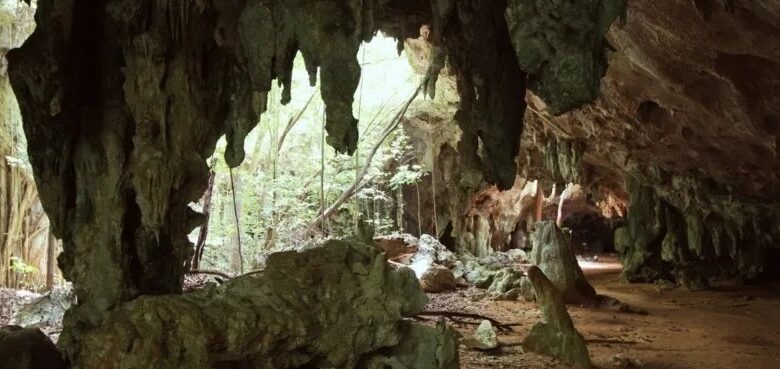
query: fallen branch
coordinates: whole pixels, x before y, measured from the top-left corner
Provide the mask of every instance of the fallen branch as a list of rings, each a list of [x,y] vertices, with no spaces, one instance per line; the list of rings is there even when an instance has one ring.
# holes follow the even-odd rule
[[[365,163],[361,169],[354,182],[348,189],[344,191],[334,203],[324,211],[319,211],[320,215],[310,223],[307,229],[309,231],[324,220],[330,217],[339,207],[356,193],[363,179],[369,171],[372,160],[376,153],[387,138],[399,125],[408,108],[420,92],[423,86],[422,82],[417,87],[411,96],[393,118],[390,123],[385,129],[378,140],[373,147],[366,159]]]
[[[239,275],[233,278],[235,278],[242,277],[251,275],[263,273],[264,269],[257,269],[255,270],[249,271],[245,273]]]
[[[233,277],[226,273],[220,271],[212,270],[199,269],[195,270],[192,270],[186,273],[189,274],[200,274],[213,275],[222,277],[226,279],[232,279]]]
[[[494,319],[480,314],[466,313],[450,311],[424,311],[417,314],[417,316],[441,316],[460,323],[470,324],[456,318],[478,319],[481,320],[487,320],[500,331],[513,331],[510,325],[502,323]]]
[[[277,153],[281,151],[284,142],[288,134],[292,129],[294,125],[298,122],[310,104],[316,94],[317,93],[312,93],[308,100],[300,110],[294,116],[290,118],[287,124],[278,141],[276,151],[277,149]]]

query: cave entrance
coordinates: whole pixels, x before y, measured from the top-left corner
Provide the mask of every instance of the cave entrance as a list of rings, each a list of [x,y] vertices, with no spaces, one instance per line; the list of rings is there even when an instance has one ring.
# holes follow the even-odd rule
[[[337,153],[328,145],[323,127],[324,106],[319,85],[311,86],[303,58],[299,53],[293,64],[290,102],[285,105],[279,103],[283,96],[282,89],[274,84],[269,94],[268,110],[261,116],[259,124],[246,138],[244,163],[230,171],[223,158],[227,143],[224,137],[218,142],[214,155],[208,161],[212,171],[208,189],[200,201],[190,206],[197,211],[208,214],[208,222],[190,234],[190,240],[197,246],[191,268],[234,274],[262,268],[269,253],[288,249],[302,249],[321,244],[325,239],[353,237],[357,228],[359,234],[380,236],[399,232],[404,233],[433,232],[419,227],[419,219],[428,220],[429,210],[418,205],[418,199],[430,200],[429,189],[422,181],[430,181],[430,175],[405,129],[406,123],[424,113],[432,103],[419,97],[410,99],[418,85],[427,62],[418,53],[398,52],[396,40],[379,33],[356,53],[362,70],[359,84],[354,96],[353,109],[361,136],[353,156]],[[407,48],[413,49],[418,46],[407,43]]]
[[[25,41],[35,28],[34,14],[36,6],[13,1],[4,3],[0,7],[0,27],[2,34],[0,38],[0,289],[5,288],[30,290],[39,292],[49,290],[64,282],[56,262],[56,257],[61,250],[61,244],[50,230],[48,218],[43,209],[38,192],[27,152],[27,141],[24,134],[21,113],[7,73],[6,53],[11,49],[18,47]],[[0,326],[4,325],[2,313],[0,313]]]

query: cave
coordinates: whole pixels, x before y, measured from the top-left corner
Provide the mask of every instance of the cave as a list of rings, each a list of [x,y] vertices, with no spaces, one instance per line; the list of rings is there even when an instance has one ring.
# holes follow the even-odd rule
[[[0,369],[355,368],[377,369],[534,368],[776,368],[780,362],[780,278],[780,136],[780,5],[779,1],[511,0],[0,0]]]

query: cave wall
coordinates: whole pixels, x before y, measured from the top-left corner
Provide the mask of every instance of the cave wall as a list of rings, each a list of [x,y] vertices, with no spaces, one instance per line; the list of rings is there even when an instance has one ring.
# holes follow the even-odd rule
[[[618,4],[603,3],[601,9],[573,3],[540,4],[533,2],[507,2],[507,32],[523,72],[528,74],[528,94],[516,174],[524,178],[543,180],[547,184],[580,183],[606,217],[628,217],[615,234],[615,246],[623,252],[626,278],[633,281],[673,280],[696,289],[718,280],[746,280],[769,273],[770,255],[777,255],[780,227],[777,222],[780,194],[778,148],[780,132],[778,80],[780,5],[777,1],[727,2],[710,0],[673,2],[631,1],[624,12]],[[460,156],[443,200],[451,205],[450,219],[463,219],[467,203],[491,183],[479,168],[487,157],[479,148],[475,157],[466,138],[452,147]],[[555,27],[549,17],[536,17],[551,11],[562,11],[568,6],[579,11],[553,18],[563,27]],[[564,70],[572,71],[568,83],[542,82]],[[592,33],[569,39],[553,30],[582,29]],[[625,20],[616,24],[602,23],[600,17]],[[607,52],[593,45],[606,45],[596,36],[603,35],[608,43]],[[578,16],[592,15],[596,21],[584,24]],[[419,47],[406,49],[422,56]],[[452,71],[439,79],[456,78]],[[540,21],[516,22],[524,17]],[[496,163],[508,174],[507,164]],[[549,36],[549,44],[537,36]],[[592,78],[605,72],[603,80]]]
[[[616,248],[623,251],[626,278],[635,281],[651,281],[663,277],[697,289],[709,281],[750,279],[765,272],[765,257],[771,248],[777,248],[780,237],[777,218],[780,195],[778,141],[780,91],[777,84],[780,62],[780,4],[776,1],[742,2],[701,1],[659,2],[638,0],[628,3],[626,24],[612,27],[606,36],[614,50],[608,54],[609,67],[595,103],[560,115],[538,95],[528,95],[529,106],[520,159],[531,172],[545,170],[545,150],[536,150],[533,146],[549,147],[554,142],[571,141],[581,143],[579,159],[584,175],[582,184],[607,205],[628,204],[627,223],[615,233]]]

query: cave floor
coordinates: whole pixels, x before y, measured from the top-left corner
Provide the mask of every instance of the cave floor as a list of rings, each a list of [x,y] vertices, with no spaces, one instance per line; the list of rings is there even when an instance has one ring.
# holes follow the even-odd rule
[[[680,289],[662,289],[652,284],[626,284],[619,279],[619,264],[605,258],[596,263],[590,262],[581,263],[588,278],[599,294],[619,300],[632,308],[632,312],[621,312],[620,305],[606,304],[596,307],[568,306],[577,328],[586,338],[594,366],[598,368],[680,369],[685,368],[729,369],[740,368],[760,369],[780,368],[780,284],[733,288],[723,287],[711,291],[693,292]],[[569,368],[563,364],[544,356],[523,352],[520,343],[533,324],[539,320],[540,313],[535,303],[520,301],[496,301],[481,297],[486,292],[472,287],[449,293],[429,294],[431,299],[427,310],[445,310],[481,314],[513,326],[514,332],[499,333],[500,348],[492,352],[473,351],[461,346],[461,369],[500,368]],[[11,312],[32,299],[35,294],[5,289],[0,291],[0,326],[9,323]],[[462,334],[468,335],[476,326],[455,324]],[[56,327],[43,327],[47,334]]]
[[[619,280],[619,264],[589,263],[584,268],[589,280],[600,294],[615,298],[632,307],[633,313],[621,313],[617,306],[583,307],[569,305],[569,311],[577,327],[586,339],[594,366],[598,368],[643,368],[651,369],[706,368],[710,369],[727,368],[780,368],[780,289],[778,285],[752,286],[736,288],[721,288],[711,291],[693,292],[680,289],[662,290],[651,284],[627,284]],[[474,289],[468,289],[451,293],[431,294],[430,310],[451,310],[487,315],[503,323],[515,324],[514,333],[499,333],[500,348],[493,352],[472,351],[461,346],[461,367],[467,369],[498,368],[565,368],[569,367],[546,357],[523,352],[520,343],[525,335],[539,318],[539,310],[534,303],[519,301],[495,301],[477,298],[481,291]],[[473,326],[457,326],[463,334],[468,334]],[[636,311],[647,311],[645,316]]]

